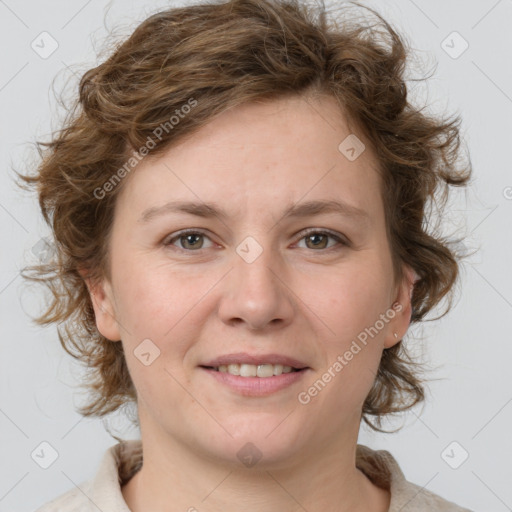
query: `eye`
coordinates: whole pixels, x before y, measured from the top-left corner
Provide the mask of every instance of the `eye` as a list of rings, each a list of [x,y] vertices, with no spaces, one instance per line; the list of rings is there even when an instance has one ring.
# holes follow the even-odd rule
[[[208,238],[205,234],[198,230],[188,229],[190,230],[185,230],[178,233],[171,238],[165,241],[164,245],[168,246],[171,245],[175,245],[174,242],[175,241],[179,242],[182,246],[177,248],[188,251],[199,250],[205,248],[202,243],[201,238]]]
[[[177,234],[163,242],[165,246],[174,246],[184,251],[199,251],[212,246],[204,247],[204,239],[209,239],[206,234],[196,229],[188,229],[177,233]],[[328,245],[329,239],[333,240],[342,246],[349,246],[349,242],[340,235],[336,233],[326,230],[311,229],[301,233],[300,241],[305,240],[307,249],[332,249],[337,244]],[[181,246],[176,246],[177,242]]]
[[[328,239],[330,238],[334,240],[339,244],[343,246],[348,246],[349,244],[344,238],[337,234],[329,231],[323,230],[318,230],[312,229],[302,233],[302,236],[301,240],[306,240],[306,248],[319,249],[332,249],[332,244],[329,248],[326,244],[328,244]]]

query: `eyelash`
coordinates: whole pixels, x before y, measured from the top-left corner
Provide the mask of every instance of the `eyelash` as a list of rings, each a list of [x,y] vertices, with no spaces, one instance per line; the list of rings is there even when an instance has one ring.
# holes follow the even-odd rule
[[[345,239],[333,231],[311,228],[301,232],[300,235],[299,241],[310,235],[315,234],[327,235],[335,240],[343,247],[349,247],[350,243]],[[199,229],[186,229],[177,233],[171,238],[164,242],[164,246],[169,247],[173,246],[173,242],[189,234],[199,234],[208,237],[206,233]],[[204,249],[203,248],[195,250],[185,249],[175,246],[173,247],[182,252],[196,252],[201,253]],[[336,246],[322,249],[315,252],[325,252],[335,250]],[[311,251],[315,251],[314,249],[310,249]]]

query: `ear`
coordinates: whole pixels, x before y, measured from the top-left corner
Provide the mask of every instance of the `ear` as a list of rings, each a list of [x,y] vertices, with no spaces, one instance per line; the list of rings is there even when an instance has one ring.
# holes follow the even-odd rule
[[[110,283],[106,278],[99,281],[94,281],[87,276],[86,271],[79,271],[88,289],[95,315],[96,323],[99,332],[106,338],[112,341],[121,341],[119,325],[116,319],[112,288]]]
[[[388,328],[384,342],[384,348],[390,348],[402,340],[408,330],[412,313],[412,307],[411,300],[415,281],[418,277],[413,269],[409,266],[405,266],[403,274],[403,278],[397,289],[392,308],[395,313],[394,317],[389,321]]]

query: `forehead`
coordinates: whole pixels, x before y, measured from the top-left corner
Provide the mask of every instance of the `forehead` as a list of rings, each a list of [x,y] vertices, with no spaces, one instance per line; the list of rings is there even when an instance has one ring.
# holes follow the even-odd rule
[[[268,211],[269,206],[289,205],[304,200],[334,200],[341,198],[347,203],[359,208],[372,211],[379,207],[380,183],[376,161],[367,144],[363,150],[364,137],[350,126],[334,98],[327,96],[316,99],[295,96],[264,102],[246,104],[223,113],[185,139],[156,158],[146,157],[129,177],[123,194],[128,195],[131,207],[139,211],[174,200],[211,201],[222,205],[235,216],[249,210],[261,213]],[[353,147],[354,151],[346,153]]]

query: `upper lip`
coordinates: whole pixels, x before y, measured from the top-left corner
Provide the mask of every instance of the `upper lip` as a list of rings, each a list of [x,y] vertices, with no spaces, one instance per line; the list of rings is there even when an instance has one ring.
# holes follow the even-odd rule
[[[299,369],[307,368],[309,367],[302,362],[294,358],[279,354],[264,354],[232,353],[231,354],[221,355],[199,366],[218,367],[222,365],[237,364],[251,364],[255,365],[262,364],[280,364],[284,366],[291,366],[292,368]]]

